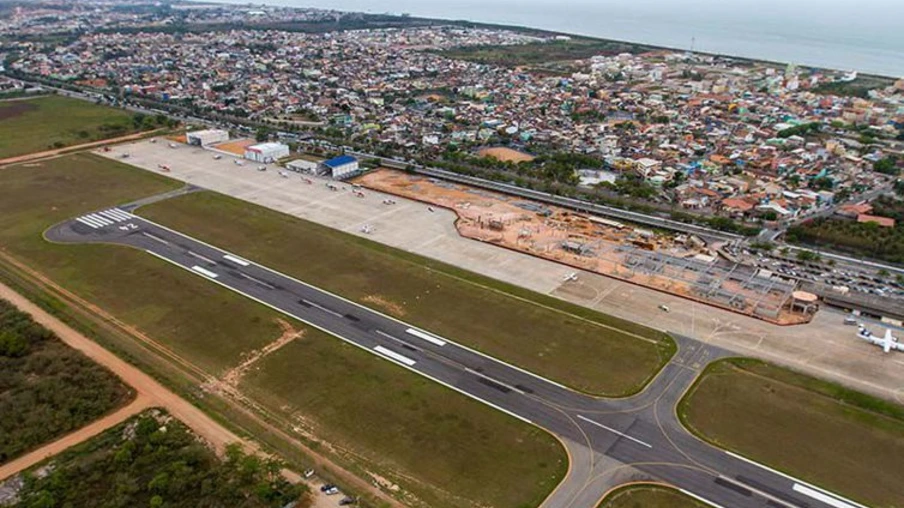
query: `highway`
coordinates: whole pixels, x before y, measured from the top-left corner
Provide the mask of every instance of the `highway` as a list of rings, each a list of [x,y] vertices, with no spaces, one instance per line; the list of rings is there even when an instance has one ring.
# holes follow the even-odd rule
[[[232,253],[133,215],[134,204],[94,211],[56,225],[44,234],[49,241],[64,243],[110,243],[133,247],[325,332],[377,356],[518,419],[551,432],[563,442],[572,457],[570,474],[543,505],[552,508],[593,508],[608,489],[624,481],[655,480],[670,484],[717,507],[819,507],[852,508],[860,505],[707,444],[687,432],[676,417],[677,402],[707,363],[729,353],[688,338],[676,337],[680,351],[642,393],[625,399],[601,399],[585,395],[454,342],[454,338],[442,337],[357,304]]]

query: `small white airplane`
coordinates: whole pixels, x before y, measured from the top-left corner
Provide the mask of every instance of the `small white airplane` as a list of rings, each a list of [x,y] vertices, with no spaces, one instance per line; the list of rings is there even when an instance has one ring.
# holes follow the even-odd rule
[[[243,166],[244,164],[245,163],[240,160],[236,160],[238,159],[234,160],[233,159],[234,164],[238,166]]]
[[[370,234],[374,232],[375,228],[371,225],[370,224],[366,224],[361,227],[361,232],[366,234]]]
[[[904,352],[904,343],[898,342],[897,338],[893,336],[890,329],[886,329],[884,337],[880,337],[876,336],[861,324],[858,327],[858,337],[873,345],[882,347],[884,352],[887,353],[893,350],[897,351]]]
[[[218,160],[222,159],[223,156],[219,154],[215,155],[213,157],[214,160]]]
[[[289,178],[289,174],[287,172],[283,171],[279,171],[279,175],[283,178]]]
[[[566,282],[573,281],[577,281],[578,279],[578,275],[576,272],[572,272],[567,274],[563,277],[563,281]]]

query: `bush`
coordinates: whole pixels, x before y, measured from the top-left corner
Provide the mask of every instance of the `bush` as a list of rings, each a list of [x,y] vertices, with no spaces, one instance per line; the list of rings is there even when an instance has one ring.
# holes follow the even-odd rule
[[[0,299],[0,416],[0,464],[5,462],[57,437],[83,426],[122,404],[129,398],[130,392],[113,374],[64,344],[49,331],[33,322],[28,315],[19,311],[8,302]]]

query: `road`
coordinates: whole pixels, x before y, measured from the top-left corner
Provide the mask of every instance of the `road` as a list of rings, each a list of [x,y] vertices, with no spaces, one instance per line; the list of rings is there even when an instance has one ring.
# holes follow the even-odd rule
[[[600,399],[578,393],[558,384],[391,317],[382,314],[248,260],[132,214],[135,204],[88,213],[53,227],[45,234],[50,241],[69,243],[111,243],[131,246],[269,307],[527,423],[546,429],[561,440],[571,456],[571,469],[566,479],[544,504],[548,507],[593,507],[611,486],[630,480],[649,479],[670,483],[715,505],[726,507],[851,507],[854,503],[720,450],[689,434],[676,416],[676,404],[707,363],[729,352],[678,335],[679,352],[642,394],[626,399]]]

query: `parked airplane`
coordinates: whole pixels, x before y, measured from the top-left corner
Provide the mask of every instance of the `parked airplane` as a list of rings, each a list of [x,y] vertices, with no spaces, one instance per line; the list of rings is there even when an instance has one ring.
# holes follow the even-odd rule
[[[218,155],[214,155],[213,158],[214,160],[218,160],[222,159],[222,155],[220,154],[216,154]]]
[[[171,168],[170,167],[170,166],[163,164],[158,164],[158,168],[162,170],[164,172],[169,172]]]
[[[236,159],[232,161],[234,162],[234,164],[238,166],[243,166],[244,164],[244,162],[240,160]]]
[[[572,272],[567,274],[566,274],[563,279],[564,282],[572,281],[576,281],[578,280],[578,276],[576,272]]]
[[[894,337],[890,329],[886,329],[885,335],[881,338],[874,335],[861,324],[858,327],[858,337],[866,341],[871,344],[882,347],[884,352],[887,353],[893,350],[904,352],[904,343],[898,342],[897,338]]]

